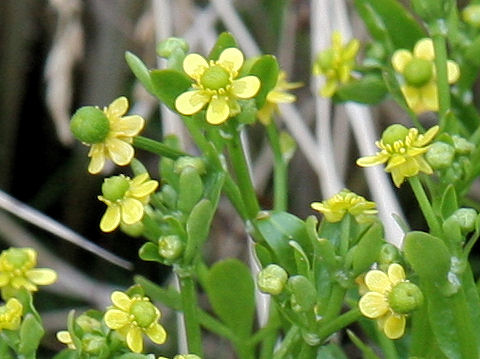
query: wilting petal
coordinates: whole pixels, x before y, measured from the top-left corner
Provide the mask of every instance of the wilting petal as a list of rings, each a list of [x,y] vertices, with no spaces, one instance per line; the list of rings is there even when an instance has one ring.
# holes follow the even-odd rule
[[[448,60],[447,63],[448,78],[448,82],[451,84],[456,82],[460,76],[460,71],[459,67],[457,63],[451,60]]]
[[[358,304],[361,312],[366,317],[374,319],[384,315],[389,309],[387,301],[384,295],[374,292],[369,292],[362,296]]]
[[[405,272],[402,266],[396,263],[392,263],[388,268],[388,276],[392,284],[394,285],[399,282],[404,281],[405,281]]]
[[[386,336],[391,339],[397,339],[401,337],[404,333],[405,329],[406,319],[404,315],[391,315],[385,320],[383,329]]]
[[[382,271],[378,270],[370,270],[365,276],[364,280],[367,287],[372,291],[377,292],[383,294],[391,288],[391,284],[387,274]]]
[[[190,54],[186,56],[183,62],[183,69],[191,78],[196,79],[203,74],[203,73],[209,66],[207,60],[203,56],[193,53],[195,54]]]
[[[214,97],[211,101],[207,109],[206,118],[207,122],[211,124],[216,125],[220,124],[226,121],[230,113],[230,109],[226,100],[224,97]]]
[[[131,116],[126,116],[121,118],[113,124],[111,126],[111,130],[117,134],[130,137],[136,136],[144,127],[145,121],[141,116],[137,115],[133,115]]]
[[[131,144],[116,138],[111,139],[107,140],[106,144],[108,155],[115,164],[122,166],[126,165],[130,163],[134,155],[134,150]]]
[[[152,341],[157,344],[161,344],[165,342],[167,335],[167,334],[164,328],[160,324],[156,323],[152,325],[152,326],[145,330],[145,332]]]
[[[218,62],[218,63],[227,68],[236,72],[242,67],[244,61],[244,57],[242,52],[238,49],[233,47],[223,50],[219,57]]]
[[[100,227],[103,232],[110,232],[117,228],[120,223],[121,217],[121,211],[119,206],[117,205],[111,205],[113,206],[108,206],[108,207],[100,222]]]
[[[118,329],[123,327],[129,323],[129,314],[126,312],[116,309],[110,309],[105,313],[104,318],[104,320],[107,326],[112,329]]]
[[[32,282],[37,285],[49,285],[53,283],[57,280],[57,274],[54,270],[46,268],[39,268],[35,269],[32,269],[26,272],[26,277]]]
[[[255,76],[247,76],[233,81],[232,85],[232,89],[231,91],[234,96],[243,99],[248,99],[254,97],[257,93],[260,88],[260,80]]]
[[[184,115],[191,115],[196,113],[200,111],[210,100],[210,96],[203,91],[199,90],[194,90],[192,91],[188,91],[178,96],[175,101],[175,107],[177,111]]]
[[[420,40],[416,43],[416,44],[413,52],[415,57],[430,61],[433,61],[435,57],[434,50],[433,41],[429,38],[424,38]]]
[[[126,113],[128,109],[128,101],[126,97],[122,96],[113,101],[108,107],[106,113],[107,111],[107,117],[120,117]]]
[[[132,326],[128,332],[127,331],[126,339],[128,347],[133,351],[133,352],[138,353],[142,352],[143,348],[143,343],[142,332],[140,328]]]
[[[396,72],[403,73],[404,70],[406,65],[411,61],[413,57],[411,52],[405,49],[396,50],[392,57],[392,64]]]
[[[133,224],[138,222],[142,219],[144,210],[143,204],[139,200],[132,198],[127,198],[122,201],[121,207],[121,217],[123,222],[127,224]]]
[[[130,297],[126,294],[120,291],[114,291],[111,295],[111,300],[114,305],[123,311],[128,312],[129,312],[131,303],[131,301]]]

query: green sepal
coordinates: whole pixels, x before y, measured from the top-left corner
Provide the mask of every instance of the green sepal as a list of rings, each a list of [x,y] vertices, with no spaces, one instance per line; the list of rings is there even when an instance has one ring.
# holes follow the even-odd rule
[[[75,347],[79,352],[80,355],[82,352],[82,343],[80,337],[83,334],[81,329],[75,322],[75,310],[71,310],[68,315],[67,318],[67,329],[71,336],[72,341]]]
[[[139,250],[139,256],[142,260],[147,261],[152,261],[162,263],[166,262],[165,261],[165,259],[159,255],[158,246],[155,244],[151,242],[145,242]]]
[[[216,263],[211,268],[206,276],[205,285],[205,289],[213,309],[217,316],[240,338],[248,338],[251,333],[255,311],[254,284],[249,268],[242,262],[236,259],[227,259]]]
[[[150,72],[150,75],[152,83],[153,94],[174,111],[177,112],[175,106],[175,99],[181,94],[187,91],[191,86],[191,81],[189,77],[183,73],[175,70],[167,69],[162,70],[154,70]]]
[[[125,54],[125,58],[128,65],[131,70],[135,76],[142,84],[149,93],[155,94],[152,83],[149,70],[146,66],[142,61],[142,60],[132,53],[128,51]]]
[[[251,75],[255,75],[259,78],[261,82],[261,86],[255,98],[256,104],[258,109],[262,108],[265,103],[268,92],[272,90],[275,86],[277,82],[279,71],[279,67],[277,59],[271,55],[264,55],[257,59],[253,64],[249,72]]]
[[[302,275],[296,275],[292,276],[288,279],[287,286],[292,295],[291,301],[292,307],[295,311],[300,311],[305,312],[309,311],[313,309],[316,303],[317,294],[314,286],[310,280],[306,277]]]
[[[27,313],[24,317],[21,325],[19,334],[20,338],[20,343],[18,351],[19,354],[23,354],[27,358],[35,358],[35,354],[37,350],[41,340],[45,333],[45,331],[40,321],[31,313]]]
[[[157,301],[165,305],[170,308],[178,311],[182,311],[182,304],[180,294],[177,290],[172,287],[165,288],[160,286],[144,277],[137,274],[134,278],[135,283],[141,285],[144,289],[147,296],[153,301]]]
[[[143,287],[141,285],[137,284],[133,284],[125,290],[125,292],[129,297],[138,296],[144,297],[145,295],[145,291]]]
[[[383,236],[383,228],[380,223],[376,222],[370,227],[360,239],[357,245],[351,249],[354,250],[352,261],[353,276],[355,277],[360,274],[368,270],[371,265],[378,260],[380,251],[384,243]]]
[[[198,172],[198,170],[192,167],[188,167],[183,169],[180,175],[179,182],[179,187],[177,204],[177,208],[184,213],[189,213],[192,209],[198,202],[201,198],[203,193],[204,188],[202,180]]]
[[[238,47],[237,43],[235,39],[231,33],[227,32],[223,32],[218,36],[217,40],[208,57],[209,60],[217,60],[222,52],[226,49],[229,48],[234,47]]]
[[[337,90],[333,99],[337,102],[344,102],[351,101],[359,103],[372,105],[381,102],[385,97],[387,93],[387,88],[384,81],[381,77],[374,75],[367,75],[359,80],[355,80],[342,85]]]

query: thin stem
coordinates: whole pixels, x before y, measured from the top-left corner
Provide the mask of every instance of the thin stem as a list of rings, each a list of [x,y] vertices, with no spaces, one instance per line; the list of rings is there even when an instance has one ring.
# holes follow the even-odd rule
[[[417,176],[408,178],[408,179],[411,186],[425,218],[430,229],[433,234],[438,235],[441,233],[441,228],[438,219],[437,219],[429,200],[420,181]]]
[[[450,90],[448,80],[447,57],[447,53],[445,37],[443,35],[440,31],[435,31],[436,25],[434,28],[434,34],[432,37],[435,55],[435,64],[437,88],[438,92],[439,110],[440,128],[445,129],[447,118],[445,115],[450,108],[451,99],[450,98]]]
[[[187,155],[187,154],[181,151],[177,150],[158,141],[153,140],[142,136],[138,136],[133,139],[133,145],[138,148],[157,154],[163,156],[173,159],[177,159],[179,157]]]
[[[283,211],[287,210],[287,163],[284,159],[280,143],[278,130],[273,120],[271,123],[266,126],[267,133],[269,141],[274,157],[274,210]]]
[[[318,335],[322,341],[324,340],[334,333],[346,327],[356,321],[362,316],[359,309],[355,308],[341,315],[322,326],[318,332]]]
[[[272,359],[280,359],[285,357],[289,352],[291,348],[292,347],[296,345],[301,337],[300,334],[300,328],[296,326],[292,326],[288,332],[287,333],[284,339],[277,350],[274,354]]]

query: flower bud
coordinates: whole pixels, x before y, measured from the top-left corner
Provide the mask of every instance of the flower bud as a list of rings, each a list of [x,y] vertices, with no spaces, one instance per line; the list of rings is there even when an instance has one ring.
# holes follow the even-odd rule
[[[478,4],[473,4],[464,8],[462,12],[462,16],[464,21],[469,24],[476,27],[480,27],[480,5]]]
[[[419,288],[414,284],[410,282],[405,281],[399,283],[394,286],[388,296],[388,303],[394,312],[400,314],[407,314],[413,311],[422,305],[423,301],[423,294]]]
[[[185,168],[190,167],[191,167],[197,170],[198,174],[201,175],[205,173],[206,172],[206,168],[204,160],[202,158],[198,157],[182,156],[175,161],[174,169],[175,173],[180,174]]]
[[[169,260],[173,260],[176,259],[183,253],[184,245],[183,243],[177,235],[167,235],[169,236],[164,236],[159,239],[158,244],[159,250],[159,254],[163,257]]]
[[[303,311],[307,311],[311,310],[315,306],[317,294],[314,285],[305,277],[301,275],[296,275],[288,278],[288,287],[291,293],[291,301],[292,309],[298,312]]]
[[[379,254],[379,263],[381,264],[385,264],[389,265],[390,264],[398,261],[399,253],[397,248],[391,244],[389,243],[385,243],[381,248]]]
[[[315,64],[314,71],[315,74],[319,74],[332,68],[333,66],[333,62],[335,54],[333,49],[326,49],[318,54]]]
[[[81,341],[82,343],[82,347],[85,352],[92,355],[99,354],[105,349],[107,349],[106,338],[101,336],[88,333],[83,336],[83,337]]]
[[[156,51],[158,55],[165,58],[169,58],[174,52],[180,50],[184,53],[188,52],[189,47],[188,43],[182,38],[171,37],[161,42],[157,46]]]
[[[401,140],[403,141],[405,139],[409,132],[408,128],[402,125],[398,124],[394,124],[389,126],[383,131],[382,138],[382,140],[385,145],[393,145],[396,141]]]
[[[451,216],[458,224],[463,233],[469,233],[475,229],[475,224],[477,217],[477,211],[472,208],[458,208]]]
[[[104,198],[110,201],[114,202],[124,197],[125,193],[129,190],[130,185],[129,181],[127,177],[123,175],[119,175],[104,179],[102,186],[102,194]]]
[[[275,264],[270,264],[258,273],[257,278],[258,287],[262,292],[273,295],[277,295],[281,293],[284,289],[288,278],[287,272],[281,267]]]
[[[75,323],[86,333],[91,332],[96,330],[100,330],[102,325],[100,321],[86,314],[81,314],[77,319],[76,317]]]
[[[103,142],[107,136],[110,130],[110,126],[109,121],[105,113],[97,107],[89,106],[79,108],[72,117],[70,124],[71,131],[76,138],[81,141],[88,144],[93,144]]]
[[[425,155],[426,160],[430,164],[432,168],[437,169],[447,168],[450,167],[454,159],[455,153],[455,148],[448,144],[444,142],[439,141],[432,144],[429,149]]]
[[[475,145],[464,138],[457,135],[453,135],[452,138],[454,143],[455,151],[457,154],[462,155],[467,155],[471,153],[475,148]]]

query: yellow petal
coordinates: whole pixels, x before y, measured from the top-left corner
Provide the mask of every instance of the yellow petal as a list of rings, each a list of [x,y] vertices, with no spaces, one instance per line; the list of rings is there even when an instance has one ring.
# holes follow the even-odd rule
[[[358,304],[361,312],[366,317],[374,319],[383,316],[389,309],[387,301],[384,295],[376,292],[369,292],[362,296]]]
[[[416,140],[414,145],[419,147],[424,146],[432,141],[434,137],[435,137],[439,130],[439,125],[431,127],[425,134],[419,136],[418,140],[417,141]]]
[[[320,91],[320,95],[324,97],[332,97],[336,91],[338,87],[338,83],[337,80],[333,79],[328,79],[326,83],[322,88]]]
[[[435,57],[434,50],[433,41],[429,38],[424,38],[420,40],[416,43],[416,44],[413,51],[415,57],[430,61],[433,61]]]
[[[70,344],[72,343],[72,339],[70,333],[67,331],[60,331],[56,333],[56,336],[57,340],[64,344]]]
[[[103,232],[110,232],[117,228],[120,223],[121,217],[121,211],[119,206],[117,205],[111,205],[113,206],[108,206],[108,207],[100,222],[100,227]]]
[[[216,125],[220,124],[226,121],[230,113],[230,109],[226,100],[224,97],[213,97],[207,109],[206,118],[207,122],[211,124]]]
[[[420,101],[420,93],[419,89],[411,86],[405,85],[404,85],[400,87],[408,106],[415,112],[418,113],[424,110],[423,109],[423,108],[418,106],[423,106]]]
[[[268,102],[279,104],[277,103],[292,103],[296,100],[296,96],[293,95],[285,92],[279,91],[271,91],[267,94],[266,98]]]
[[[122,166],[126,165],[130,163],[134,155],[134,150],[131,144],[117,138],[112,138],[107,140],[106,144],[108,155],[115,164]]]
[[[385,320],[384,325],[384,332],[387,337],[391,339],[397,339],[403,336],[405,330],[406,318],[404,315],[391,315]]]
[[[11,298],[7,301],[6,306],[6,308],[12,313],[20,315],[21,314],[23,310],[23,306],[20,302],[20,301],[15,298]]]
[[[405,177],[402,171],[398,170],[398,168],[394,168],[391,172],[393,181],[396,187],[399,188],[404,181]]]
[[[232,71],[238,72],[242,66],[244,61],[244,57],[242,52],[238,48],[231,47],[223,50],[219,57],[218,62],[221,65]]]
[[[457,63],[451,60],[448,60],[447,63],[448,78],[448,82],[451,84],[456,82],[460,76],[460,71],[459,67]]]
[[[32,282],[37,285],[49,285],[53,283],[57,280],[57,274],[54,270],[46,268],[35,268],[37,269],[32,269],[26,272],[26,275],[28,279]]]
[[[133,196],[137,198],[141,198],[147,196],[148,196],[155,191],[158,186],[158,182],[154,180],[151,180],[139,185],[132,185],[129,191],[129,193]]]
[[[5,273],[1,272],[3,273],[0,273],[0,287],[4,287],[5,286],[9,283],[10,279],[9,275]]]
[[[104,318],[105,324],[110,328],[115,330],[123,327],[129,324],[129,314],[126,312],[116,309],[110,309],[105,313]]]
[[[254,97],[257,93],[260,88],[260,80],[255,76],[246,76],[239,79],[233,81],[232,86],[231,93],[236,97],[243,99],[248,99]]]
[[[402,155],[395,154],[391,156],[386,167],[385,168],[386,171],[389,172],[394,168],[399,166],[406,162],[406,157]]]
[[[106,113],[107,111],[107,117],[120,117],[126,113],[128,109],[128,102],[127,98],[122,96],[113,101],[108,107]]]
[[[121,208],[121,218],[124,223],[129,224],[133,224],[138,222],[142,219],[144,211],[143,204],[139,200],[132,198],[127,198],[122,201]]]
[[[101,144],[96,144],[92,145],[88,155],[91,159],[88,168],[89,173],[94,174],[100,173],[103,168],[105,163],[104,145],[103,143]]]
[[[360,44],[359,40],[355,39],[353,39],[349,41],[345,47],[342,54],[344,59],[347,60],[354,58],[359,50]]]
[[[394,263],[388,267],[388,276],[393,285],[394,285],[399,282],[404,281],[405,281],[405,273],[403,268],[400,264]]]
[[[203,73],[209,66],[207,60],[202,56],[198,54],[190,54],[185,57],[183,64],[183,69],[191,78],[195,79],[203,74]]]
[[[178,96],[175,101],[175,107],[177,111],[184,115],[191,115],[196,113],[200,111],[210,100],[210,96],[203,91],[199,90],[194,90],[192,91],[188,91]]]
[[[36,285],[30,282],[30,281],[23,277],[15,277],[13,278],[12,278],[10,283],[13,288],[18,289],[22,288],[22,287],[28,290],[29,291],[37,291],[38,289]]]
[[[357,159],[356,164],[359,166],[363,167],[367,167],[385,163],[389,158],[389,155],[381,152],[375,155],[371,156],[367,156]]]
[[[160,324],[156,323],[152,325],[152,326],[145,330],[145,331],[148,336],[153,342],[157,344],[161,344],[165,342],[167,335],[167,334],[164,328]]]
[[[382,271],[378,270],[371,270],[366,274],[364,279],[365,283],[369,290],[383,294],[391,288],[391,283],[386,273]]]
[[[133,351],[133,352],[138,353],[142,352],[143,348],[143,341],[141,329],[137,327],[131,327],[129,331],[127,333],[126,339],[128,347]]]
[[[111,126],[111,130],[115,132],[116,134],[131,137],[135,136],[144,128],[145,120],[141,116],[135,115],[130,116],[126,116],[121,118],[113,124]]]
[[[424,111],[438,111],[438,93],[436,84],[433,81],[431,82],[420,89],[421,93],[421,100],[423,103],[424,107]]]
[[[403,73],[404,70],[406,65],[411,61],[413,57],[411,52],[405,49],[396,50],[392,57],[392,64],[396,72]]]
[[[114,305],[123,311],[128,312],[129,312],[131,303],[132,302],[130,298],[127,294],[120,291],[114,291],[111,295],[111,300]]]
[[[419,171],[429,175],[433,173],[433,170],[426,160],[422,157],[420,156],[415,158]]]

